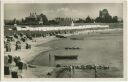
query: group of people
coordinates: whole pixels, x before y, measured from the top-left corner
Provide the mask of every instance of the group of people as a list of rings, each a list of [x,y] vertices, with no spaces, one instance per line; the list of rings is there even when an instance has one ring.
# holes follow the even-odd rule
[[[14,56],[14,57],[10,55],[6,55],[5,57],[4,55],[4,75],[11,75],[12,78],[22,78],[22,74],[24,68],[25,69],[27,70],[27,64],[23,62],[19,56]]]
[[[56,67],[61,67],[68,68],[70,70],[71,67],[75,69],[83,69],[81,70],[87,69],[91,69],[89,70],[94,69],[99,69],[106,70],[110,68],[109,66],[99,65],[63,65],[57,64]]]

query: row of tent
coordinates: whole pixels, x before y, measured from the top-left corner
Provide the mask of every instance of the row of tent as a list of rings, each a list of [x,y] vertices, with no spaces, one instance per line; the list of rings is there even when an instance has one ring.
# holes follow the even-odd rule
[[[15,27],[17,31],[48,31],[61,30],[67,30],[78,29],[82,29],[95,28],[104,29],[102,28],[106,29],[107,28],[108,30],[109,26],[110,25],[85,25],[81,26],[68,26],[54,27],[30,27],[26,26],[22,27],[16,26]]]

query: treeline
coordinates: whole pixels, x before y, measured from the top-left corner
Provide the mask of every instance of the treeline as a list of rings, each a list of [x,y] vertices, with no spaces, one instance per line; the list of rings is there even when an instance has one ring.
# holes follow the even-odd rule
[[[106,18],[108,17],[104,18],[98,17],[94,19],[89,16],[88,17],[84,19],[80,18],[76,20],[71,20],[75,23],[115,23],[124,22],[122,21],[123,20],[119,21],[117,16],[111,17],[110,17]],[[13,24],[22,25],[29,25],[29,23],[27,23],[24,19],[20,20],[12,19],[14,20],[5,20],[5,25],[15,25]],[[64,21],[57,21],[55,19],[51,20],[46,20],[48,19],[44,20],[47,22],[43,22],[43,25],[58,25],[61,24],[59,23]],[[41,25],[38,23],[32,23],[34,24],[30,24],[33,25]],[[72,21],[68,21],[68,23],[70,22]],[[65,20],[66,22],[66,19]]]
[[[104,18],[98,17],[94,19],[89,16],[85,19],[80,18],[74,22],[77,23],[113,23],[124,22],[122,21],[123,20],[119,21],[117,16],[110,17],[106,17]]]
[[[25,20],[25,19],[20,20],[14,19],[12,20],[4,20],[4,24],[7,25],[15,25],[13,24],[22,25],[58,25],[59,23],[57,21],[53,20],[47,20],[47,19],[43,21],[43,24],[39,23],[41,22],[35,21],[30,23],[26,21]],[[45,22],[44,23],[44,21],[45,21]]]

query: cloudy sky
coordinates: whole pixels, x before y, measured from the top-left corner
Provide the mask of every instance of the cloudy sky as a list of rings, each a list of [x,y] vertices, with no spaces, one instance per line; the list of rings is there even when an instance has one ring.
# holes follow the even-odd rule
[[[46,15],[49,18],[47,19],[52,19],[56,17],[65,17],[82,18],[87,18],[85,17],[89,16],[93,18],[97,17],[98,15],[99,17],[99,10],[105,9],[109,9],[108,10],[110,14],[110,15],[115,16],[119,16],[117,17],[122,18],[123,16],[123,4],[119,3],[19,3],[15,4],[9,3],[11,4],[5,4],[4,9],[4,13],[5,13],[4,15],[5,19],[12,19],[16,18],[19,19],[23,18],[27,16],[29,16],[30,12],[33,13],[37,12],[35,13],[39,14],[42,13]]]

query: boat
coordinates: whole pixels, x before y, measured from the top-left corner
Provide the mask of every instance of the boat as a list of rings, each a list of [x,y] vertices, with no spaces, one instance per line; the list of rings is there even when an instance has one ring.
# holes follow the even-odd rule
[[[78,55],[54,55],[55,59],[77,59],[78,57]]]
[[[65,50],[69,50],[70,49],[74,50],[77,49],[81,49],[78,47],[65,47]]]
[[[69,38],[72,40],[84,40],[84,38]]]
[[[60,35],[56,35],[57,38],[67,38],[67,37]]]

